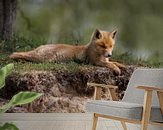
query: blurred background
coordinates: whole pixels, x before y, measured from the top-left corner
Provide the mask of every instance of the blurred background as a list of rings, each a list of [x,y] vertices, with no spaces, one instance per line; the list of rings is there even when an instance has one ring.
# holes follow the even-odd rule
[[[16,47],[16,50],[27,50],[37,46],[41,44],[56,43],[63,43],[84,44],[88,43],[91,35],[93,31],[97,28],[102,30],[106,30],[111,31],[117,29],[118,31],[116,46],[114,53],[114,55],[128,55],[134,59],[142,60],[152,62],[163,62],[163,1],[161,0],[96,0],[18,0],[17,13],[15,26],[16,35],[23,38],[27,39],[31,39],[38,40],[38,42],[33,42],[30,40],[31,43],[27,42],[22,46],[20,45]],[[38,44],[31,45],[35,43]]]

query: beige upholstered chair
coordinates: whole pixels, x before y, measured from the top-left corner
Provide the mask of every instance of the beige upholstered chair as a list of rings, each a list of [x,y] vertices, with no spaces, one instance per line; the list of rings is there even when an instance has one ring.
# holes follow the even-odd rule
[[[96,130],[96,126],[98,118],[98,117],[102,117],[120,121],[121,122],[124,129],[125,130],[127,130],[126,124],[124,123],[128,123],[141,124],[141,130],[147,130],[148,124],[156,125],[160,125],[163,126],[163,69],[137,69],[132,75],[127,88],[126,92],[122,101],[103,101],[98,99],[100,99],[100,95],[101,87],[107,87],[111,90],[115,89],[114,88],[113,86],[105,85],[101,85],[89,83],[87,84],[96,87],[95,95],[95,99],[97,100],[91,101],[90,101],[86,104],[86,108],[88,112],[93,112],[93,119],[92,130]],[[113,95],[114,99],[116,99],[114,93]],[[110,91],[111,93],[111,95],[113,91]]]

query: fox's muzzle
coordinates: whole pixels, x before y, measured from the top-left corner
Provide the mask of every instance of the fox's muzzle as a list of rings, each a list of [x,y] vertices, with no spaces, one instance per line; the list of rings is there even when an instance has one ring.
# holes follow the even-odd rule
[[[111,57],[112,56],[112,52],[106,52],[105,55],[105,57]]]
[[[113,55],[109,54],[108,55],[107,57],[111,57]]]

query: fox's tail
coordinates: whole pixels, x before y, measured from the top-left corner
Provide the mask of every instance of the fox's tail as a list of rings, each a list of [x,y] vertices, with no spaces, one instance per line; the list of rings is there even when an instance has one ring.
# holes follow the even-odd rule
[[[32,57],[28,52],[15,52],[9,56],[11,59],[16,60],[21,59],[29,61],[32,61],[33,58]]]

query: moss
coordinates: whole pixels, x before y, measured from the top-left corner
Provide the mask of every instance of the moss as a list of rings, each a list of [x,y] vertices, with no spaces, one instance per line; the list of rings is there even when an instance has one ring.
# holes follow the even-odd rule
[[[94,67],[94,66],[83,64],[79,64],[75,62],[71,61],[73,62],[63,63],[36,63],[21,61],[17,62],[9,59],[7,54],[6,56],[5,54],[0,56],[0,67],[2,67],[9,63],[14,63],[15,67],[15,71],[22,72],[38,71],[48,71],[63,70],[72,71],[76,71],[82,68],[87,68]]]
[[[39,64],[33,63],[15,63],[15,70],[21,72],[32,71],[36,70],[34,71],[51,71],[60,70],[75,71],[79,70],[82,67],[92,67],[88,65],[80,65],[74,62],[69,62],[71,63],[60,63],[62,64],[54,63],[37,63]]]

